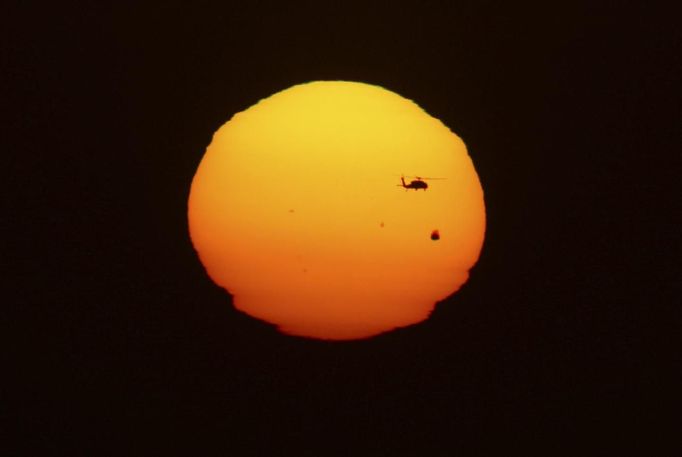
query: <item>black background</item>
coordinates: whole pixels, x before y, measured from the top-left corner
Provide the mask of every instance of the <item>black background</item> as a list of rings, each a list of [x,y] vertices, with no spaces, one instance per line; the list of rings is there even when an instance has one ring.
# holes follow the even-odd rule
[[[452,2],[446,6],[312,2],[294,4],[167,2],[153,6],[87,6],[73,5],[5,7],[2,51],[4,140],[9,140],[2,153],[2,272],[7,309],[5,414],[4,455],[389,455],[608,454],[625,449],[644,454],[663,444],[673,423],[664,419],[674,359],[665,355],[680,324],[665,315],[679,299],[677,214],[680,120],[679,38],[673,34],[674,13],[642,2],[526,5],[497,2]],[[467,144],[484,187],[488,218],[483,254],[464,289],[438,306],[428,322],[363,341],[332,343],[288,337],[231,309],[228,296],[205,275],[188,239],[185,204],[192,176],[214,131],[235,113],[290,85],[325,78],[375,83],[413,100],[460,135]]]

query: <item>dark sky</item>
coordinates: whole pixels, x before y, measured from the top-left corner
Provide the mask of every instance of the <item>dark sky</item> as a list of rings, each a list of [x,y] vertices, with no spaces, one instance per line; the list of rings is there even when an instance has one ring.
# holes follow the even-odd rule
[[[586,7],[574,3],[521,6],[506,2],[451,2],[447,8],[391,4],[383,6],[325,2],[273,5],[263,2],[225,2],[217,9],[202,2],[167,2],[154,6],[81,7],[68,5],[7,7],[2,35],[3,108],[2,197],[2,273],[10,331],[5,331],[8,424],[2,455],[375,455],[557,455],[607,455],[618,450],[648,451],[664,442],[668,425],[662,418],[673,360],[664,355],[680,325],[663,317],[679,300],[679,215],[680,93],[679,89],[680,39],[673,32],[673,12],[629,1]],[[229,297],[206,277],[187,236],[186,203],[191,179],[213,132],[236,112],[290,85],[319,79],[343,79],[377,84],[415,101],[465,140],[485,190],[488,222],[484,251],[468,282],[457,295],[439,304],[428,322],[363,341],[331,343],[288,337],[231,309]]]

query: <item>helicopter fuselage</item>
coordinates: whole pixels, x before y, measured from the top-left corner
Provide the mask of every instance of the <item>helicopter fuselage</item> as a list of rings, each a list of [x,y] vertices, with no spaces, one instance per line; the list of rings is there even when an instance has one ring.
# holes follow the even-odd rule
[[[405,182],[404,178],[401,177],[402,186],[406,189],[412,189],[417,190],[421,189],[425,190],[428,188],[428,184],[420,179],[415,180],[411,180],[409,184]]]

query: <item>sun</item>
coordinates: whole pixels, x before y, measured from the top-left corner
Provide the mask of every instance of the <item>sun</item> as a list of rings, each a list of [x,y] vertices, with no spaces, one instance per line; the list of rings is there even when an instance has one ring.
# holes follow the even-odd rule
[[[482,187],[462,139],[411,101],[381,87],[357,82],[319,81],[298,85],[275,94],[236,114],[215,133],[192,181],[188,204],[189,229],[192,242],[211,280],[231,293],[236,308],[252,316],[275,324],[284,333],[315,338],[337,340],[363,338],[426,320],[436,303],[455,292],[468,280],[469,271],[479,258],[485,231],[485,210]]]

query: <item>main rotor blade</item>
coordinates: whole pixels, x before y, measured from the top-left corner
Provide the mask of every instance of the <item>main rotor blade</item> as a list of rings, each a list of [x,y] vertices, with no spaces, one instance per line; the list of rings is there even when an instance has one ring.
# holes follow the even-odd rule
[[[403,178],[410,179],[429,180],[445,180],[449,178],[439,177],[425,177],[417,176],[399,175],[395,175]]]

